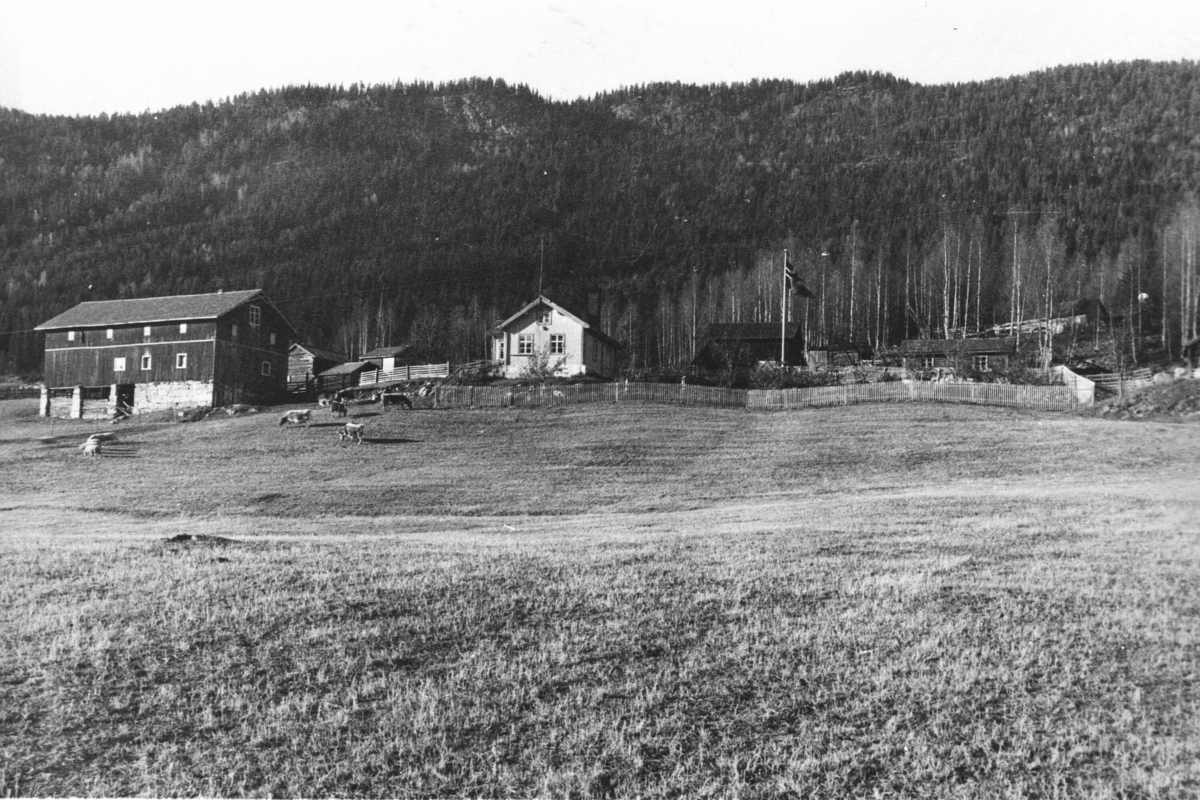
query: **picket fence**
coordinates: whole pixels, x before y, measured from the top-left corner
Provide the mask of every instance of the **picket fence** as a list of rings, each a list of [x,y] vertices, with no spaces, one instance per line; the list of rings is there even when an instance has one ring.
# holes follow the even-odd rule
[[[939,402],[1002,406],[1042,410],[1066,410],[1076,407],[1081,401],[1072,387],[989,384],[960,384],[929,382],[897,382],[774,390],[750,390],[653,383],[617,383],[519,387],[445,386],[435,389],[433,405],[440,408],[526,407],[559,406],[595,403],[642,403],[759,410],[780,410],[884,402]]]

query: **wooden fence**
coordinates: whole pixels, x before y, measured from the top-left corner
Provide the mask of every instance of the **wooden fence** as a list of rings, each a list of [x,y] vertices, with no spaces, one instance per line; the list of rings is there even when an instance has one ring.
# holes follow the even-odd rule
[[[1096,385],[1099,389],[1112,394],[1117,394],[1123,391],[1130,391],[1150,385],[1152,381],[1151,368],[1141,368],[1123,374],[1117,373],[1107,373],[1088,376]]]
[[[999,406],[1046,410],[1065,410],[1075,407],[1079,402],[1075,390],[1066,386],[1041,386],[1000,384],[906,381],[777,390],[752,390],[748,392],[748,409],[788,409],[884,402],[934,402]]]
[[[896,382],[778,390],[748,390],[668,384],[621,383],[517,387],[455,386],[438,387],[433,396],[433,406],[441,408],[484,407],[528,407],[606,403],[643,403],[764,410],[777,410],[883,402],[943,402],[1015,407],[1043,410],[1065,410],[1075,407],[1081,402],[1075,390],[1067,386],[1041,386],[965,383]]]
[[[443,364],[432,364],[404,366],[389,370],[380,370],[372,372],[363,372],[358,385],[370,385],[394,381],[448,377],[450,373],[450,366],[448,362]]]
[[[41,392],[40,386],[31,388],[25,387],[0,387],[0,400],[24,399],[33,398],[40,398]]]

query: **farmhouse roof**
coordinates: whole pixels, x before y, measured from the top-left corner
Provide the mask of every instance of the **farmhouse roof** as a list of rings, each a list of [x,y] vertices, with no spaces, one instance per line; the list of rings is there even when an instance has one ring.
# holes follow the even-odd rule
[[[907,356],[942,355],[952,353],[975,354],[999,354],[1016,352],[1016,337],[997,337],[995,338],[946,339],[930,339],[906,340],[901,343],[900,354]]]
[[[541,305],[550,307],[567,317],[573,320],[592,335],[608,345],[617,349],[624,350],[624,345],[609,336],[583,319],[540,294],[536,299],[527,304],[514,314],[497,325],[494,331],[500,332],[531,310]]]
[[[83,302],[34,328],[43,331],[115,325],[214,319],[253,299],[269,303],[261,289],[203,294]]]
[[[310,354],[315,358],[336,362],[343,362],[347,360],[345,355],[333,351],[298,343],[292,345],[291,350],[302,350]]]
[[[780,340],[782,327],[784,338],[795,338],[800,329],[800,322],[787,322],[783,326],[779,323],[710,323],[705,331],[704,338],[709,340],[717,341]]]
[[[317,377],[324,377],[353,374],[368,369],[375,370],[377,365],[369,361],[354,361],[340,364],[323,371]]]

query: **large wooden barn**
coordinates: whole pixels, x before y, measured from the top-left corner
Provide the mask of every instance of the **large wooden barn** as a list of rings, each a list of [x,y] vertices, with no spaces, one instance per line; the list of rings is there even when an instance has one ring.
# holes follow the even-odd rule
[[[297,332],[259,289],[206,294],[89,302],[79,304],[35,328],[46,333],[44,383],[40,413],[45,416],[92,418],[107,416],[119,407],[142,412],[175,407],[220,406],[236,403],[271,403],[284,398],[289,346]]]

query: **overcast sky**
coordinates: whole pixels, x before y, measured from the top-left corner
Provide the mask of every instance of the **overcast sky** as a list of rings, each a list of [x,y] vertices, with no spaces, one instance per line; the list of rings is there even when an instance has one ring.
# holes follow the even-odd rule
[[[761,78],[820,80],[848,70],[877,70],[925,84],[968,81],[1018,74],[1064,64],[1139,59],[1200,60],[1200,3],[1195,0],[1014,0],[977,2],[941,0],[727,0],[723,2],[660,0],[391,0],[347,0],[338,3],[135,0],[60,2],[53,0],[0,0],[0,106],[36,113],[82,115],[153,110],[285,85],[443,81],[476,76],[527,84],[543,96],[563,100],[645,82],[726,83]]]

